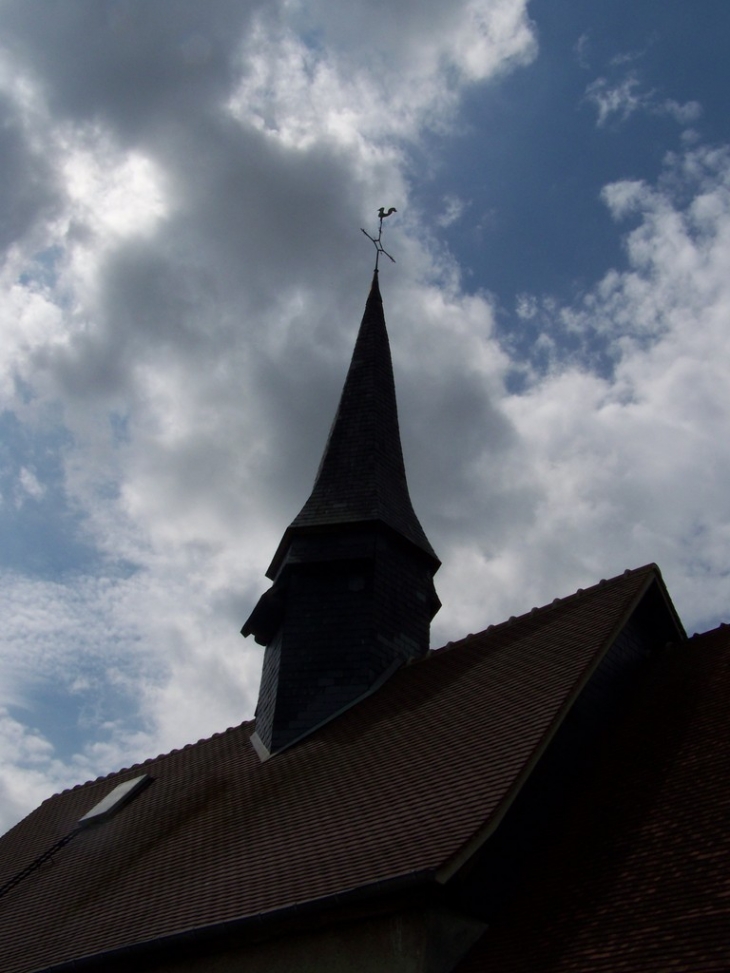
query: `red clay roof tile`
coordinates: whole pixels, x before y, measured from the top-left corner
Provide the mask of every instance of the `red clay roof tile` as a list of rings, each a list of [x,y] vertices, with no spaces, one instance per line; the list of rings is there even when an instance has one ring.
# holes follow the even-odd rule
[[[429,874],[454,868],[489,829],[519,785],[531,760],[550,737],[573,697],[658,572],[651,565],[442,649],[396,673],[380,690],[289,750],[261,764],[248,739],[254,725],[248,723],[141,765],[156,781],[109,821],[83,831],[54,858],[0,898],[0,965],[5,973],[21,973],[158,938],[267,913],[417,873]],[[75,827],[76,821],[120,781],[140,773],[136,766],[50,798],[0,841],[0,886]]]

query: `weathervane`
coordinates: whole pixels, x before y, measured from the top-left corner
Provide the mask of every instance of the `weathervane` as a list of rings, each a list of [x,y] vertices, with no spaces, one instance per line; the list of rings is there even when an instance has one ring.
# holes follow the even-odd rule
[[[386,213],[385,207],[381,207],[378,214],[379,218],[379,229],[377,238],[372,237],[365,229],[361,228],[361,230],[373,243],[376,249],[375,271],[378,272],[378,267],[379,257],[381,253],[388,257],[394,264],[396,260],[383,248],[381,243],[383,224],[383,220],[398,211],[394,207],[390,207]]]

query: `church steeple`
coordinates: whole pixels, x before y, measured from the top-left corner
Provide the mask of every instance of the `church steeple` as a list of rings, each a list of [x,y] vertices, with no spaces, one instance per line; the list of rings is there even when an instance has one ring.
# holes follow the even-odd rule
[[[408,490],[400,438],[391,355],[376,271],[338,408],[311,495],[285,533],[266,575],[275,582],[260,600],[241,631],[267,646],[257,712],[256,735],[269,753],[285,747],[367,693],[403,663],[427,652],[430,621],[440,606],[432,578],[440,564],[414,512]]]
[[[413,509],[408,489],[400,437],[395,388],[390,350],[377,271],[374,276],[341,398],[322,458],[311,495],[286,532],[266,576],[274,577],[292,534],[337,525],[379,521],[387,525],[439,563]]]

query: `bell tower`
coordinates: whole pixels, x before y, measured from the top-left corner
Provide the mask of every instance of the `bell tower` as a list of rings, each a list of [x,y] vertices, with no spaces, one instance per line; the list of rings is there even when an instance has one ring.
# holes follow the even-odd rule
[[[428,652],[430,622],[440,606],[432,579],[440,564],[414,512],[407,485],[400,436],[391,356],[376,268],[344,387],[311,495],[284,534],[266,575],[274,582],[255,607],[241,631],[266,647],[256,718],[255,745],[264,756],[282,750],[375,689],[400,666]]]

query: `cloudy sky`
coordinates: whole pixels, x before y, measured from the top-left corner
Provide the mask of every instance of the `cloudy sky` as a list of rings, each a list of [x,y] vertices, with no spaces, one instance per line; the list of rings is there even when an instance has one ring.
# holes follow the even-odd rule
[[[56,790],[195,740],[252,716],[262,656],[238,631],[265,585],[264,573],[281,534],[309,493],[364,306],[375,251],[359,230],[375,231],[379,206],[397,206],[384,242],[398,263],[382,266],[381,281],[396,370],[404,447],[414,505],[443,565],[436,582],[444,606],[433,627],[434,646],[649,561],[658,562],[689,632],[730,620],[730,118],[728,114],[730,7],[725,0],[448,0],[45,0],[0,0],[0,604],[0,831]]]

